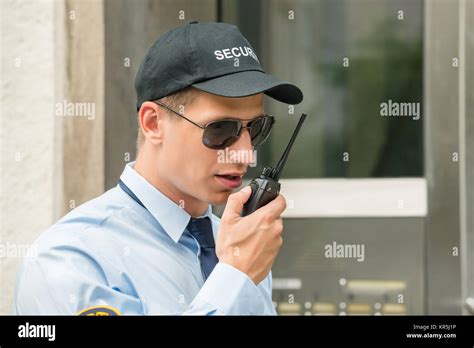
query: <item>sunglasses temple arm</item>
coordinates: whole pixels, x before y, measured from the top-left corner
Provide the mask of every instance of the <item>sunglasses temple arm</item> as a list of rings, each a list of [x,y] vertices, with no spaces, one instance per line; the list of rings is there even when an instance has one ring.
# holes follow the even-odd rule
[[[181,114],[174,110],[173,110],[165,105],[157,102],[155,101],[156,104],[175,114],[180,117],[186,120],[196,126],[204,130],[205,126],[200,125],[196,123],[190,119]]]

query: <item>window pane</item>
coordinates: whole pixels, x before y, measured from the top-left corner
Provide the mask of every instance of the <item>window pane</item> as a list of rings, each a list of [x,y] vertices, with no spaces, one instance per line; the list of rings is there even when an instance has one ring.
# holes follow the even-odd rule
[[[248,173],[260,172],[264,165],[276,164],[302,112],[306,112],[308,117],[292,152],[282,176],[287,178],[344,177],[378,177],[423,176],[422,87],[422,0],[376,0],[262,1],[242,1],[224,0],[221,20],[236,23],[255,48],[266,71],[296,84],[304,91],[305,98],[302,104],[295,106],[293,115],[287,105],[267,99],[266,112],[276,115],[277,123],[268,141],[258,152],[258,166]]]

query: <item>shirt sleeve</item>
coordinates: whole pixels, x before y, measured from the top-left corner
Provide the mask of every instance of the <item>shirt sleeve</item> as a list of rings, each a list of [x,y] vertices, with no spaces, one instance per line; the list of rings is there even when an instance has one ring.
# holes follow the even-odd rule
[[[24,259],[18,273],[15,296],[14,313],[21,315],[74,315],[88,308],[95,307],[111,307],[121,314],[144,314],[141,302],[136,296],[127,293],[124,289],[114,288],[99,262],[85,250],[78,247],[68,246],[61,246],[52,248],[34,257],[28,257]]]
[[[276,313],[272,302],[271,293],[271,273],[257,286],[246,274],[228,264],[222,263],[218,263],[191,304],[188,309],[184,314],[197,315],[275,315]]]
[[[112,308],[123,315],[139,315],[148,314],[139,297],[130,289],[124,289],[114,285],[120,283],[110,278],[110,272],[106,272],[106,261],[99,260],[84,248],[69,245],[51,247],[37,256],[25,258],[18,273],[15,297],[14,314],[23,315],[75,315],[89,308],[100,307]],[[187,309],[181,314],[186,315],[276,315],[271,296],[271,272],[257,287],[248,275],[225,263],[218,263],[211,274]]]

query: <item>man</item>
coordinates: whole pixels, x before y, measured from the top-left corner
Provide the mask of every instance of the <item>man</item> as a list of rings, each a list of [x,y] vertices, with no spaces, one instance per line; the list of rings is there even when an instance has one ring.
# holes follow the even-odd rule
[[[137,161],[127,164],[116,187],[73,210],[40,236],[33,248],[37,253],[25,259],[18,273],[14,311],[18,314],[70,314],[93,315],[148,314],[276,314],[271,299],[271,267],[281,245],[283,225],[280,216],[286,205],[282,196],[244,218],[239,215],[251,192],[249,186],[233,194],[251,161],[218,161],[218,152],[224,149],[248,152],[265,141],[273,125],[273,118],[263,112],[263,94],[292,105],[301,102],[303,95],[297,87],[264,73],[254,50],[235,26],[222,23],[191,23],[166,32],[150,49],[140,67],[135,81],[139,127]],[[221,221],[212,214],[211,206],[227,202]]]

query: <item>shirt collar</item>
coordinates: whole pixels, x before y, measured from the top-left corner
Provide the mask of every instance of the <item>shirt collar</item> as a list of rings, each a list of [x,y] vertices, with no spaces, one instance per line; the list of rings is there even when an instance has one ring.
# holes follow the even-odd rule
[[[139,199],[150,213],[163,228],[168,235],[172,238],[175,243],[178,242],[187,226],[191,217],[185,210],[162,193],[152,185],[133,168],[135,161],[126,164],[123,172],[120,178]],[[204,215],[199,217],[208,217],[212,222],[212,206],[209,205]]]

